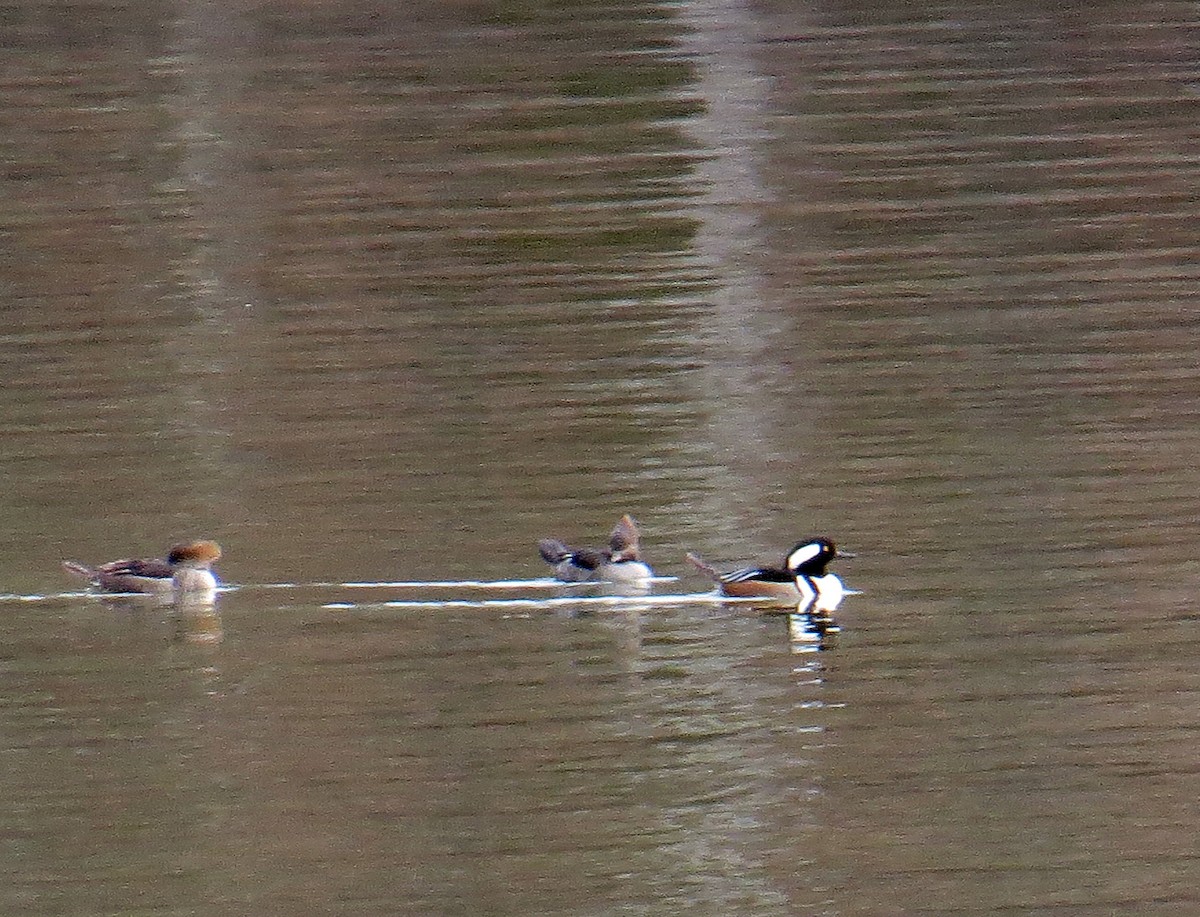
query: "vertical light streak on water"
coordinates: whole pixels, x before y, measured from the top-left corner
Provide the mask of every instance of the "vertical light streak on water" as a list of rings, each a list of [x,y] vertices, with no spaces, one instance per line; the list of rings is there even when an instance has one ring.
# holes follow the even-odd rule
[[[700,225],[695,240],[698,254],[715,276],[706,326],[691,334],[701,369],[697,375],[697,399],[704,402],[708,418],[703,437],[713,471],[702,509],[694,504],[683,509],[698,517],[721,521],[732,532],[753,530],[761,521],[761,496],[779,486],[770,467],[796,450],[796,439],[780,426],[780,401],[792,401],[786,390],[793,384],[787,367],[777,356],[789,349],[784,338],[791,323],[792,304],[782,301],[769,276],[772,241],[763,220],[775,193],[763,180],[765,145],[770,138],[770,78],[761,72],[756,55],[761,46],[761,25],[752,9],[740,0],[697,0],[680,6],[681,48],[694,62],[697,82],[694,88],[705,105],[686,125],[698,145],[696,171],[699,198],[693,209]],[[802,415],[800,405],[792,403],[786,415],[790,424]],[[728,549],[738,543],[733,535],[724,542]]]

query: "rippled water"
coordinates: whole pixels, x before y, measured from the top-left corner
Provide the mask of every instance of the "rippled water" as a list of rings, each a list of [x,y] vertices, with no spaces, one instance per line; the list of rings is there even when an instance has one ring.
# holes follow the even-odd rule
[[[557,3],[14,5],[2,17],[0,260],[0,605],[1,909],[21,914],[1191,914],[1197,909],[1197,716],[1198,320],[1200,30],[1194,4],[1074,5],[979,4]],[[818,532],[858,552],[837,567],[852,588],[830,633],[752,605],[714,602],[682,556],[696,549],[723,568],[766,560]],[[227,590],[210,610],[81,595],[58,563],[154,552],[189,534],[220,539]],[[599,543],[624,511],[637,516],[658,581],[649,597],[612,597],[546,585],[535,542],[546,535]]]

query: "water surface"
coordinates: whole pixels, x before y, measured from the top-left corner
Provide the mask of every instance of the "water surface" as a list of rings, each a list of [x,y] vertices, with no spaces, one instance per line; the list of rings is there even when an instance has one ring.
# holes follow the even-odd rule
[[[26,914],[756,914],[1193,913],[1197,907],[1196,642],[1197,398],[1197,22],[1193,5],[795,5],[701,0],[668,4],[498,3],[12,6],[3,31],[0,457],[0,653],[3,909]],[[860,555],[837,568],[854,588],[824,639],[783,615],[709,600],[682,553],[696,549],[721,567],[771,560],[810,534],[829,534]],[[154,552],[191,534],[218,538],[228,590],[210,611],[81,596],[58,563]],[[597,601],[541,586],[540,536],[600,542],[624,511],[640,520],[647,558],[667,580],[645,600]]]

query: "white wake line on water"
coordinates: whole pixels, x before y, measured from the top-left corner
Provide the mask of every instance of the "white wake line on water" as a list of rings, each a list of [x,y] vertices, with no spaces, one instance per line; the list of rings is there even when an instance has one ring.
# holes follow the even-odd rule
[[[371,589],[388,588],[417,589],[425,588],[438,589],[460,588],[471,589],[565,588],[602,586],[607,581],[592,581],[577,583],[567,583],[549,578],[538,579],[485,581],[470,580],[456,581],[360,581],[338,582],[298,582],[263,584],[248,584],[236,587],[241,590],[258,589],[270,589],[274,590],[316,588]],[[645,581],[649,583],[665,583],[678,581],[676,576],[657,576]]]
[[[94,597],[100,593],[82,591],[51,594],[0,594],[0,603],[31,603],[53,601],[68,599]]]
[[[470,580],[454,581],[397,581],[293,582],[250,584],[220,583],[218,593],[263,590],[336,589],[465,589],[486,590],[591,588],[606,585],[602,580],[577,583],[566,583],[550,578],[485,581]],[[78,590],[65,592],[42,594],[0,594],[0,603],[34,603],[69,599],[125,597],[130,598],[169,598],[170,593],[120,593],[95,590]],[[647,584],[676,582],[679,578],[671,576],[657,576],[647,580]]]
[[[544,609],[562,606],[577,607],[581,605],[610,606],[662,606],[666,605],[743,603],[748,604],[767,604],[762,597],[732,597],[713,591],[705,593],[654,595],[627,595],[531,598],[516,599],[444,600],[396,600],[356,603],[328,603],[321,606],[326,609],[343,610],[369,608],[441,608],[448,609],[471,608],[537,608]],[[784,610],[792,606],[781,604],[774,606]]]
[[[171,602],[171,592],[146,593],[142,592],[112,592],[97,590],[86,590],[44,594],[0,594],[0,604],[9,603],[32,603],[82,599],[141,599],[157,602]],[[223,585],[217,588],[218,594],[238,591],[242,587]]]
[[[791,607],[784,603],[774,603],[763,597],[731,597],[714,590],[705,593],[659,594],[553,596],[544,598],[498,599],[400,600],[336,603],[323,604],[323,608],[390,607],[468,608],[505,607],[549,607],[580,604],[611,605],[639,604],[647,605],[748,603],[771,604],[782,609]],[[570,584],[550,579],[504,581],[438,581],[283,583],[238,585],[222,584],[218,589],[219,594],[251,590],[270,590],[320,588],[337,589],[424,588],[510,589],[525,588],[593,588],[605,584],[596,582]],[[96,591],[74,591],[48,594],[0,594],[0,603],[33,603],[83,599],[110,599],[117,598],[162,600],[170,595],[139,593],[112,593]],[[655,577],[652,581],[657,583],[678,581],[676,577]],[[847,589],[845,595],[861,595],[862,591]]]

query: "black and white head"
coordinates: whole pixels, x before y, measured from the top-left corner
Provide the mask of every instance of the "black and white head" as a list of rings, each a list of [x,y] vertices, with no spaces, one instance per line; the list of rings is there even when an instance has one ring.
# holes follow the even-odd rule
[[[797,544],[785,557],[785,566],[794,576],[818,577],[826,575],[827,564],[837,556],[837,549],[833,542],[824,538],[814,538]]]

